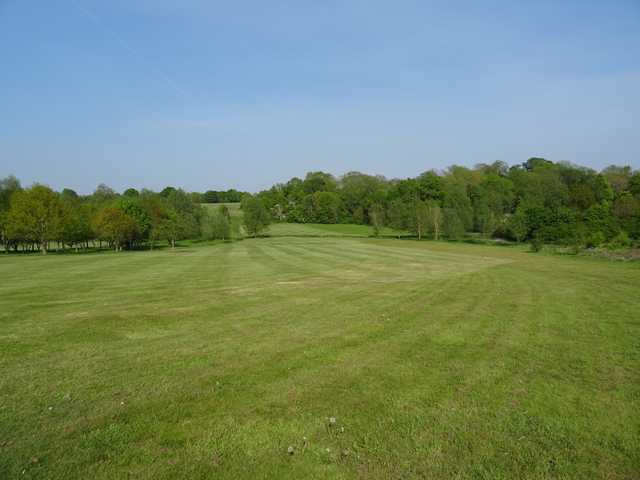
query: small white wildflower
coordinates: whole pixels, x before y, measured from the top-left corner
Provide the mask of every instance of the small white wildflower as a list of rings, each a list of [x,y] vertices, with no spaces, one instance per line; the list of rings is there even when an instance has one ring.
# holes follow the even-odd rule
[[[287,450],[288,454],[293,455],[294,453],[294,448],[293,446],[289,446]]]
[[[329,423],[331,424],[335,424],[336,422],[336,418],[334,417],[330,417],[329,419]]]

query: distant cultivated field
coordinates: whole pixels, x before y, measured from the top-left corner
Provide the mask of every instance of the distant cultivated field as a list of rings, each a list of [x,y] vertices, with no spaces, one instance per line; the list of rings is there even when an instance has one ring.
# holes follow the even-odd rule
[[[121,478],[488,478],[638,479],[640,472],[640,265],[579,257],[532,254],[516,248],[367,238],[273,237],[215,245],[148,252],[0,257],[0,478],[92,479]]]

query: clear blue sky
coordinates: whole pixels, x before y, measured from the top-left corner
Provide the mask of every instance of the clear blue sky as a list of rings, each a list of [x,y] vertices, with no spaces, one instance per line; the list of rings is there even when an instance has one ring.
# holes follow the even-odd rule
[[[325,170],[339,175],[353,169],[393,177],[413,176],[428,169],[501,160],[516,164],[532,156],[571,161],[599,169],[614,162],[640,168],[640,1],[511,1],[297,0],[293,1],[135,0],[0,0],[0,176],[14,173],[26,184],[37,181],[88,193],[101,181],[119,190],[129,186],[159,189],[169,184],[191,190],[238,188],[255,191],[311,170]]]

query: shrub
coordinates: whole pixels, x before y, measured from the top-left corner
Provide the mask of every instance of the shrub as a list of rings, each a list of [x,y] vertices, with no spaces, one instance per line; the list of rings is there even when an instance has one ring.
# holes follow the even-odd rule
[[[604,233],[601,231],[595,231],[590,234],[587,239],[586,244],[587,248],[592,248],[597,247],[601,245],[606,241],[606,237]]]
[[[531,241],[531,250],[534,252],[538,252],[542,250],[544,243],[541,235],[537,234],[535,235],[534,235]]]
[[[632,242],[630,238],[626,232],[621,231],[607,244],[607,248],[614,250],[618,249],[629,248],[632,246]]]

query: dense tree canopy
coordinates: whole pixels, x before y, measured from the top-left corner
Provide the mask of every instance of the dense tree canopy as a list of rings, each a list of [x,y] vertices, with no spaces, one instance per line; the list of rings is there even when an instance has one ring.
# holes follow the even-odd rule
[[[22,189],[18,180],[13,177],[8,177],[0,181],[0,239],[6,250],[40,250],[45,254],[53,243],[58,248],[87,248],[90,244],[107,245],[115,250],[142,248],[146,246],[152,248],[157,240],[165,240],[174,247],[177,240],[189,238],[199,238],[207,228],[207,222],[211,221],[200,204],[193,202],[192,195],[170,186],[159,193],[144,189],[139,191],[130,187],[121,195],[105,185],[100,184],[91,195],[81,196],[67,187],[58,193],[46,186],[37,184],[27,189]]]
[[[152,247],[162,239],[174,247],[177,241],[190,238],[227,239],[238,225],[232,221],[225,203],[241,202],[246,235],[259,236],[271,221],[309,223],[351,223],[372,225],[376,236],[386,225],[419,237],[459,239],[471,235],[523,241],[569,245],[576,248],[607,245],[626,246],[640,240],[640,172],[625,166],[610,166],[599,172],[564,162],[557,163],[536,157],[511,167],[500,161],[473,167],[453,166],[442,172],[426,171],[414,178],[392,179],[352,171],[339,178],[321,171],[310,172],[303,179],[295,177],[252,196],[237,190],[192,192],[169,186],[158,193],[145,189],[128,188],[121,194],[101,183],[91,195],[84,196],[66,187],[59,193],[39,183],[24,190],[15,177],[0,178],[0,241],[6,250],[39,250],[46,254],[52,243],[58,248],[83,248],[104,242],[115,250]],[[208,210],[201,203],[221,203],[220,208]]]
[[[201,203],[236,203],[241,202],[242,198],[245,193],[238,191],[234,189],[230,189],[226,191],[207,190],[202,196]]]
[[[244,228],[249,236],[255,237],[263,232],[269,225],[271,221],[271,218],[266,208],[260,198],[251,195],[247,195],[242,199],[242,204]]]
[[[640,238],[640,173],[628,167],[610,166],[599,172],[565,162],[555,163],[547,159],[535,157],[511,168],[501,160],[489,165],[481,163],[473,168],[453,166],[443,172],[427,171],[414,178],[392,180],[352,171],[339,178],[323,172],[310,172],[303,180],[297,177],[258,194],[277,221],[309,223],[349,223],[370,224],[378,230],[381,223],[411,232],[418,236],[460,238],[470,233],[519,241],[534,240],[572,245],[596,246],[626,236],[636,240]]]

